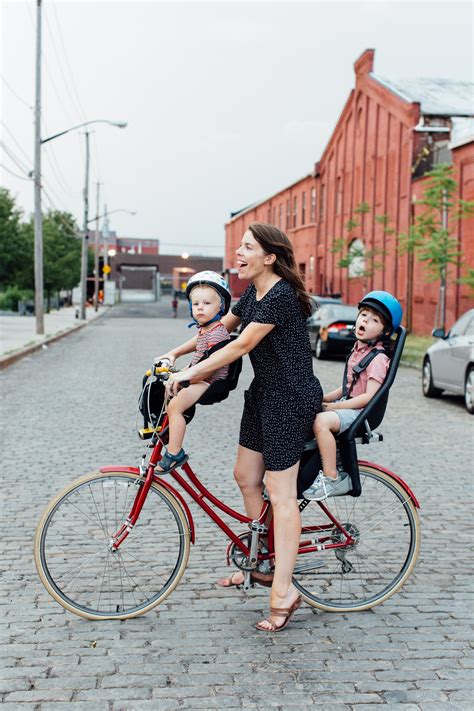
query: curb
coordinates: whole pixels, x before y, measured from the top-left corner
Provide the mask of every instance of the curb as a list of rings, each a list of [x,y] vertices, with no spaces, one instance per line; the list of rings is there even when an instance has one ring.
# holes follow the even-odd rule
[[[20,348],[20,349],[6,355],[0,357],[0,372],[21,359],[43,348],[43,346],[53,343],[81,329],[102,317],[108,310],[107,308],[103,313],[91,320],[73,326],[57,333],[40,342],[27,347]]]

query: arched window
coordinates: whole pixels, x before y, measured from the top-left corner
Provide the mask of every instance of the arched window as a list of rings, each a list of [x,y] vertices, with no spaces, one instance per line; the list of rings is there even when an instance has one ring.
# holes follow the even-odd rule
[[[363,276],[365,269],[365,249],[363,241],[357,238],[353,240],[349,247],[349,259],[348,274],[349,278],[353,278]]]

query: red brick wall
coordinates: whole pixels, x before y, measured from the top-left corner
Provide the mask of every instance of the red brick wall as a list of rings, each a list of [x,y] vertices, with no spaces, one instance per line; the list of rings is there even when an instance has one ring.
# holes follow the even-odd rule
[[[297,263],[302,266],[308,290],[313,293],[328,293],[341,292],[347,303],[357,303],[364,292],[374,289],[385,289],[394,293],[401,301],[409,324],[416,333],[429,333],[433,326],[438,292],[438,284],[427,285],[422,266],[410,255],[399,256],[396,243],[396,234],[407,231],[412,219],[412,197],[421,198],[424,179],[412,180],[412,163],[418,149],[418,135],[411,130],[419,123],[420,109],[418,104],[405,102],[371,76],[374,53],[368,49],[355,64],[355,88],[350,95],[320,160],[315,167],[314,176],[307,176],[252,209],[234,217],[226,226],[226,267],[234,267],[234,254],[243,233],[252,220],[276,223],[286,231],[294,246]],[[356,219],[360,226],[352,232],[352,237],[362,239],[367,251],[378,249],[384,253],[374,259],[383,265],[366,278],[349,278],[347,269],[338,266],[339,256],[332,251],[336,239],[350,237],[346,227],[348,219]],[[453,150],[453,159],[462,199],[474,199],[474,143]],[[456,283],[459,273],[450,271],[447,293],[447,322],[449,326],[463,312],[474,305],[474,301],[467,288]],[[460,247],[470,265],[474,266],[474,224],[472,219],[457,227]],[[316,188],[317,198],[316,220],[310,220],[311,188]],[[389,233],[373,218],[388,214],[393,233]],[[302,192],[306,192],[306,213],[304,226],[301,220]],[[369,212],[359,216],[355,209],[363,202],[369,205]],[[293,202],[296,195],[298,202],[297,224],[293,227]],[[290,200],[291,220],[289,228],[286,222],[287,200]],[[279,225],[280,205],[283,205],[283,224]]]

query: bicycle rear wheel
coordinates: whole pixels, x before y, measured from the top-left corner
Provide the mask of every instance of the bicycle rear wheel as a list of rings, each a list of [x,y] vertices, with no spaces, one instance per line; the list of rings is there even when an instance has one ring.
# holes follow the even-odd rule
[[[360,497],[333,497],[323,502],[333,515],[356,540],[351,546],[298,555],[294,575],[294,583],[307,603],[315,607],[328,611],[348,612],[368,609],[385,601],[401,587],[411,572],[418,556],[420,544],[420,527],[417,511],[407,492],[394,480],[383,472],[369,466],[360,465],[362,493]],[[312,502],[302,512],[302,540],[315,539],[324,535],[330,536],[333,542],[341,542],[345,539],[336,526],[332,527],[324,534],[315,532],[313,527],[330,523],[328,517],[316,503]]]
[[[124,619],[143,614],[160,603],[173,591],[183,574],[189,557],[190,541],[189,528],[185,513],[176,498],[159,484],[152,484],[136,525],[116,551],[111,550],[110,539],[128,516],[139,486],[138,475],[131,473],[109,472],[89,474],[72,483],[49,504],[40,521],[35,536],[35,561],[40,578],[48,591],[63,607],[80,616],[90,619]]]

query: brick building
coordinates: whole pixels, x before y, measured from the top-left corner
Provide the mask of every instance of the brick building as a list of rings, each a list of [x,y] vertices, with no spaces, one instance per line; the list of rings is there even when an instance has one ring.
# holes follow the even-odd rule
[[[424,268],[412,255],[399,255],[396,235],[407,231],[420,207],[413,202],[422,198],[427,180],[424,173],[438,163],[452,163],[459,186],[459,197],[465,200],[474,200],[474,85],[468,82],[434,79],[393,81],[374,74],[374,50],[366,50],[355,63],[355,87],[350,94],[323,154],[311,173],[267,199],[232,215],[226,226],[225,268],[230,269],[235,265],[235,251],[248,224],[254,220],[273,223],[287,232],[294,246],[297,261],[309,291],[313,293],[341,293],[347,303],[356,303],[366,290],[380,288],[392,291],[402,301],[408,326],[417,333],[428,333],[433,326],[438,298],[438,283],[427,283]],[[447,325],[451,324],[463,312],[474,305],[467,286],[455,281],[462,273],[454,267],[448,271],[447,302]],[[467,264],[474,267],[474,218],[455,224],[454,231]],[[357,256],[348,268],[337,265],[340,257],[334,250],[343,237]],[[347,225],[352,219],[359,224],[349,231]],[[381,265],[371,268],[372,259]],[[358,276],[363,270],[367,276]]]

